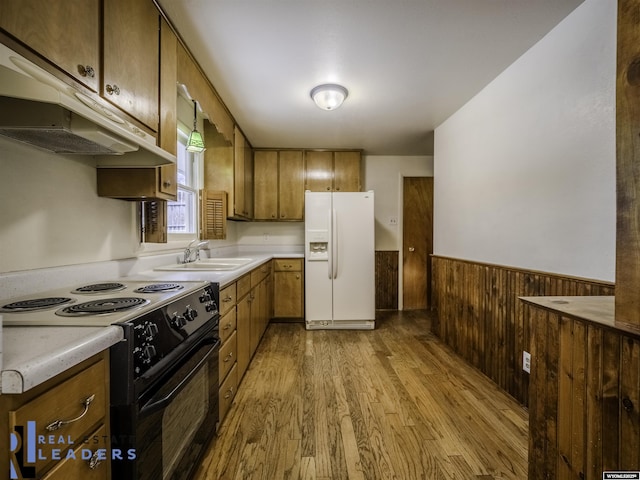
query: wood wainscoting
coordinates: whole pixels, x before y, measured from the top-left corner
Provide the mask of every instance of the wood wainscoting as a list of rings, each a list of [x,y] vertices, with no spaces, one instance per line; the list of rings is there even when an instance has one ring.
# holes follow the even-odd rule
[[[564,295],[614,295],[614,287],[612,283],[585,279],[437,256],[432,256],[433,291],[432,306],[436,310],[432,331],[465,360],[477,368],[525,406],[529,405],[529,375],[522,370],[522,350],[530,351],[531,325],[524,312],[524,306],[518,296]]]
[[[637,471],[640,467],[640,337],[561,313],[525,304],[525,315],[531,318],[532,336],[531,404],[529,408],[529,479],[573,479],[600,480],[604,471]]]
[[[375,251],[375,308],[378,310],[398,310],[398,293],[399,251]]]

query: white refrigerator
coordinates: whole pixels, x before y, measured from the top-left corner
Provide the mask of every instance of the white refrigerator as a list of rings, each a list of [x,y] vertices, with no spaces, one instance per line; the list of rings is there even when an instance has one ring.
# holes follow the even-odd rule
[[[375,267],[374,192],[312,192],[306,191],[305,196],[305,320],[307,329],[375,329]]]

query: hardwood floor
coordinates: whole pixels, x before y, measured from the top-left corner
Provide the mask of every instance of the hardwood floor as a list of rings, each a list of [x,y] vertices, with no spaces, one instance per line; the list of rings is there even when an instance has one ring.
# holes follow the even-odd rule
[[[423,311],[406,312],[380,312],[375,331],[305,331],[303,324],[279,323],[270,325],[240,387],[232,407],[196,476],[196,480],[241,479],[261,480],[300,479],[400,479],[527,479],[527,412],[488,379],[465,363],[430,333],[429,314]]]

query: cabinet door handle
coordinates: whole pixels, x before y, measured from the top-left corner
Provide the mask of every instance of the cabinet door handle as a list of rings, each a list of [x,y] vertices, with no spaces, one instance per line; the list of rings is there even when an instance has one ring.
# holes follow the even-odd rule
[[[227,302],[227,303],[231,301],[232,301],[232,297],[230,296],[225,297],[222,301],[225,302]]]
[[[96,450],[93,454],[88,463],[89,468],[93,470],[99,465],[101,464],[103,459],[102,459],[100,454],[100,450]]]
[[[164,187],[167,188],[171,186],[172,185],[171,181],[164,181],[163,184]]]
[[[85,65],[78,65],[78,70],[79,74],[83,77],[87,77],[94,78],[95,76],[95,70],[89,65],[83,66]]]
[[[77,417],[69,420],[57,420],[51,423],[45,427],[47,431],[54,431],[59,429],[67,425],[78,421],[84,417],[87,413],[90,405],[95,399],[95,393],[85,399],[82,403],[84,409],[81,414]]]
[[[110,95],[120,95],[120,89],[115,83],[113,86],[109,84],[107,84],[105,88],[107,93]]]
[[[233,358],[233,352],[231,352],[224,358],[223,362],[227,363],[228,362]]]
[[[233,388],[231,388],[225,393],[224,397],[225,399],[229,399],[233,394]]]

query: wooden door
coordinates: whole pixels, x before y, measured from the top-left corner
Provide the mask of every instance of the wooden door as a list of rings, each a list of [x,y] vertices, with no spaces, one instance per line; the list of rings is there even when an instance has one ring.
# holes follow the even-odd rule
[[[257,150],[254,154],[254,219],[259,220],[276,220],[278,217],[278,152],[274,150]]]
[[[306,189],[315,192],[322,192],[331,191],[333,179],[333,152],[327,151],[305,151],[305,163]]]
[[[302,220],[304,211],[304,167],[303,154],[301,150],[285,150],[279,152],[279,158],[278,173],[279,179],[278,183],[279,211],[279,220]]]
[[[147,0],[106,0],[104,4],[104,20],[103,79],[102,96],[155,131],[158,131],[159,115],[158,103],[159,89],[159,45],[160,41],[159,30],[159,13],[152,2]]]
[[[430,255],[433,251],[433,177],[405,177],[403,185],[403,310],[422,309],[430,307],[431,285],[431,268]]]
[[[357,192],[361,190],[360,172],[361,162],[361,153],[358,151],[336,151],[334,154],[334,190],[338,192]]]

